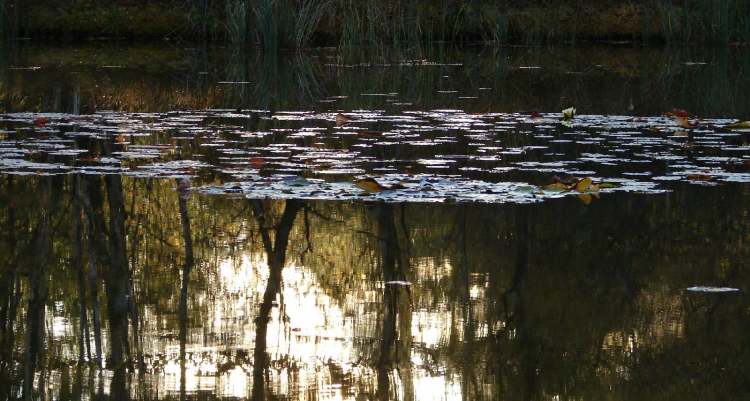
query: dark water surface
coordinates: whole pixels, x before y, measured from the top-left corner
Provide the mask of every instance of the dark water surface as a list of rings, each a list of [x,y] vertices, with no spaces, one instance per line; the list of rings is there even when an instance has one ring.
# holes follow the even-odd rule
[[[345,54],[326,49],[274,58],[222,49],[91,44],[77,47],[21,47],[5,53],[0,86],[0,316],[0,399],[89,400],[240,400],[718,400],[750,398],[750,300],[750,132],[726,125],[749,117],[750,63],[745,49],[670,49],[594,48],[433,50],[419,54]],[[703,119],[696,128],[683,128],[660,113],[680,106]],[[369,194],[354,182],[366,175],[394,188]],[[588,177],[601,189],[549,188],[557,180],[573,184]],[[559,111],[574,105],[582,115],[563,123]],[[338,112],[350,120],[337,124]]]
[[[299,53],[284,53],[271,57],[257,52],[223,48],[206,48],[180,44],[133,45],[92,42],[86,45],[49,47],[34,43],[4,51],[0,61],[0,94],[5,112],[32,111],[42,112],[87,113],[103,110],[158,112],[180,109],[241,108],[280,110],[327,110],[384,109],[395,110],[460,109],[469,112],[512,112],[527,111],[554,112],[575,105],[579,113],[654,116],[678,107],[701,117],[750,119],[750,48],[702,48],[684,47],[666,48],[610,47],[504,48],[471,47],[458,49],[450,47],[413,51],[336,50],[325,49]]]

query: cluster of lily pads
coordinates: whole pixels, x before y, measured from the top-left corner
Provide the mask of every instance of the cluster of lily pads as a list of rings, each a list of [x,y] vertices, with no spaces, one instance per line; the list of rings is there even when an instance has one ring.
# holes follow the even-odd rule
[[[228,194],[239,193],[253,198],[356,199],[402,202],[532,202],[574,194],[587,203],[601,193],[623,191],[652,193],[670,190],[676,182],[715,186],[723,182],[750,182],[750,128],[732,119],[692,120],[676,114],[652,117],[575,115],[575,108],[558,113],[494,113],[472,114],[459,110],[364,110],[336,113],[308,111],[269,112],[264,110],[215,110],[144,113],[102,112],[90,115],[16,113],[0,115],[0,174],[117,174],[148,178],[176,178],[193,191]]]

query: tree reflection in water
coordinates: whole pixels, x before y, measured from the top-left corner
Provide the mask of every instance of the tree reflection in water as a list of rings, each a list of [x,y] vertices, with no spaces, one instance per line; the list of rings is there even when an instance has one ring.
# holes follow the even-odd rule
[[[659,196],[618,194],[584,206],[572,198],[535,205],[407,205],[286,201],[261,201],[190,195],[181,182],[81,175],[62,177],[0,176],[0,356],[0,395],[5,399],[347,399],[418,399],[428,397],[466,399],[544,399],[553,397],[587,399],[729,399],[750,391],[743,369],[750,360],[748,302],[742,295],[750,282],[747,272],[750,194],[744,186],[694,187]],[[740,287],[740,294],[695,294],[684,289],[697,284]]]

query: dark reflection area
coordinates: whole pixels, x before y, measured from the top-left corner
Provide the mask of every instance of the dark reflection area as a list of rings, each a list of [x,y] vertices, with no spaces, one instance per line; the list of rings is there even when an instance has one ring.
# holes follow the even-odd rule
[[[188,312],[188,296],[190,276],[194,263],[191,228],[187,204],[187,182],[178,180],[180,222],[182,229],[182,240],[184,248],[184,263],[182,271],[182,280],[180,294],[178,315],[179,325],[179,339],[180,343],[179,348],[180,376],[180,400],[186,399],[186,356],[187,334]]]
[[[299,399],[465,399],[574,399],[591,400],[742,399],[750,394],[750,383],[743,369],[750,361],[747,262],[750,258],[750,191],[746,185],[677,186],[673,192],[657,195],[607,194],[587,205],[572,197],[532,205],[406,204],[253,200],[193,194],[188,180],[139,179],[117,176],[69,175],[65,176],[0,176],[0,398],[14,400]],[[697,285],[737,288],[737,293],[705,293],[686,291]]]
[[[746,94],[750,88],[750,58],[745,47],[710,48],[576,47],[542,48],[438,47],[412,52],[386,51],[382,49],[347,50],[317,49],[302,53],[280,53],[274,56],[232,48],[206,48],[183,44],[135,45],[108,43],[51,47],[32,44],[3,50],[0,62],[0,95],[3,112],[36,111],[86,114],[101,110],[146,111],[217,108],[259,108],[268,110],[441,109],[449,108],[478,112],[557,111],[572,106],[586,114],[656,115],[678,106],[702,117],[733,117],[747,119],[749,107]]]
[[[411,347],[412,312],[408,278],[409,266],[408,250],[402,250],[395,219],[394,206],[389,204],[381,204],[374,207],[377,221],[377,230],[384,286],[383,292],[382,335],[377,364],[377,398],[384,400],[398,398],[398,392],[390,387],[396,376],[402,385],[403,399],[414,399],[414,385],[412,379],[410,351]],[[403,235],[408,235],[408,230],[404,226]],[[406,218],[402,208],[401,218]],[[404,238],[403,243],[408,244],[408,238]]]
[[[294,221],[300,207],[300,202],[292,200],[286,201],[283,213],[280,220],[274,229],[275,233],[273,241],[269,233],[266,208],[260,200],[251,200],[258,224],[263,246],[268,263],[269,272],[268,279],[256,321],[255,344],[253,355],[253,383],[252,394],[254,400],[266,400],[266,389],[268,378],[268,369],[271,361],[267,351],[268,324],[271,318],[271,310],[277,303],[277,297],[281,291],[282,273],[286,260],[287,245]]]

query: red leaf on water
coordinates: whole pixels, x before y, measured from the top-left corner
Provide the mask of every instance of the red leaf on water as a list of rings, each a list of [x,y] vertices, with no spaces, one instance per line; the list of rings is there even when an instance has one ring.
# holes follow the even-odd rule
[[[260,169],[265,163],[265,162],[262,158],[256,157],[254,157],[250,159],[250,165],[254,168]]]
[[[675,116],[676,117],[687,118],[690,116],[688,112],[682,109],[678,109],[677,108],[673,109],[671,114]]]
[[[38,128],[43,128],[49,121],[49,119],[45,117],[39,117],[34,120],[34,125]]]

